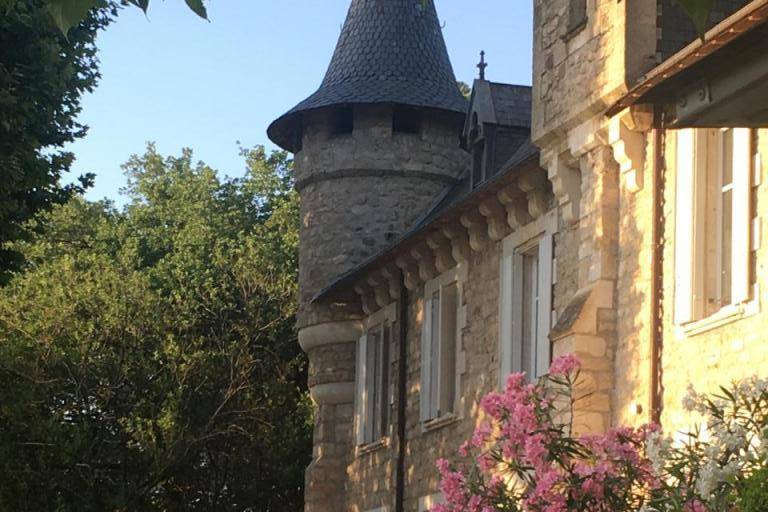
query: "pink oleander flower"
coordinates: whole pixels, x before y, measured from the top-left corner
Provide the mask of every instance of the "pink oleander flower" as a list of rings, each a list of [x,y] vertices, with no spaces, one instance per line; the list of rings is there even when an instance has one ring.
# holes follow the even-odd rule
[[[491,434],[492,430],[491,426],[487,423],[484,422],[476,428],[472,437],[471,441],[471,445],[476,448],[480,447],[486,443]]]
[[[707,508],[700,500],[696,499],[692,499],[685,504],[684,508],[684,512],[708,512]]]
[[[572,373],[580,368],[581,364],[578,358],[572,354],[567,354],[554,359],[551,364],[549,371],[550,375],[555,375],[564,376]]]

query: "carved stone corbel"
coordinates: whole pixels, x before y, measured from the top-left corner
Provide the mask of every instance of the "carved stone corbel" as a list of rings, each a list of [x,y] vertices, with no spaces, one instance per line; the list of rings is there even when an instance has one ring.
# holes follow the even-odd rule
[[[488,240],[487,226],[485,218],[478,210],[471,210],[460,217],[461,224],[468,230],[469,238],[469,243],[472,250],[479,252]]]
[[[454,224],[452,225],[447,225],[442,228],[443,234],[450,240],[453,259],[458,262],[469,260],[471,253],[471,249],[469,243],[469,238],[467,230],[463,226]]]
[[[375,298],[373,288],[366,282],[361,282],[354,285],[354,290],[360,298],[363,310],[366,315],[369,315],[380,309]]]
[[[417,262],[420,278],[424,281],[429,281],[438,275],[438,271],[435,262],[435,256],[430,248],[423,241],[412,248],[410,252]]]
[[[643,188],[645,157],[647,141],[645,134],[651,127],[653,116],[651,110],[636,108],[627,108],[609,120],[608,141],[613,150],[614,158],[619,165],[621,174],[629,191],[636,192]]]
[[[454,267],[457,263],[452,254],[451,241],[440,231],[436,231],[428,234],[426,241],[428,247],[434,252],[435,258],[435,264],[438,272],[442,273]]]
[[[367,283],[371,286],[377,304],[381,309],[392,302],[389,291],[389,285],[385,277],[379,271],[378,273],[374,273],[367,278]]]
[[[507,214],[507,223],[512,230],[518,229],[522,226],[532,221],[533,219],[528,211],[526,195],[519,189],[517,185],[509,185],[501,189],[498,195],[499,201],[505,206]]]
[[[580,169],[569,161],[569,154],[567,152],[558,154],[551,154],[548,158],[542,157],[542,166],[547,169],[549,179],[552,184],[553,192],[561,209],[563,217],[566,222],[574,223],[579,220],[579,214],[581,195],[581,174]]]
[[[390,263],[381,270],[381,274],[388,283],[388,289],[391,300],[398,300],[400,297],[400,292],[401,272],[395,263]]]
[[[510,229],[506,220],[506,210],[496,197],[492,197],[480,203],[478,210],[486,218],[488,227],[488,234],[490,239],[496,241],[503,239],[508,234]]]
[[[543,215],[548,211],[547,190],[547,177],[542,171],[534,170],[522,174],[518,179],[518,186],[526,195],[528,212],[533,218],[537,218]]]
[[[395,262],[396,266],[403,272],[405,285],[408,290],[415,290],[420,284],[420,282],[418,266],[415,260],[408,255],[400,255]]]

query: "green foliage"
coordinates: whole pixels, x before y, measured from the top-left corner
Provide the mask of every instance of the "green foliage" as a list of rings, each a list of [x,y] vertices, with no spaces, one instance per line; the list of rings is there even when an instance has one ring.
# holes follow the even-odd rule
[[[68,35],[70,30],[87,18],[89,12],[100,9],[106,4],[108,0],[42,0],[40,5],[45,5],[53,22],[62,34]],[[186,5],[197,15],[203,19],[207,19],[207,10],[202,0],[185,0]],[[10,12],[20,4],[24,4],[28,0],[0,0],[0,15],[3,11]],[[149,0],[121,0],[121,4],[129,4],[139,7],[146,13],[149,6]]]
[[[715,0],[674,0],[683,10],[693,22],[699,35],[703,37],[708,27],[707,26],[710,14],[715,5]]]
[[[762,512],[768,510],[768,468],[761,468],[744,481],[744,487],[741,493],[739,508],[740,512]]]
[[[33,239],[15,244],[28,263],[0,292],[0,491],[0,510],[101,511],[113,510],[266,511],[301,510],[303,473],[311,451],[309,406],[303,386],[306,369],[294,332],[299,206],[289,174],[291,163],[284,153],[265,154],[263,148],[242,151],[249,170],[243,179],[220,179],[210,167],[193,163],[189,150],[176,158],[162,158],[151,145],[143,156],[134,156],[126,165],[129,205],[118,212],[108,203],[93,203],[77,198],[35,218]]]
[[[52,23],[42,0],[19,0],[10,4],[5,0],[8,11],[0,17],[0,282],[6,271],[19,263],[21,256],[6,244],[23,236],[22,225],[37,212],[63,202],[92,183],[92,175],[81,176],[75,185],[61,186],[60,178],[70,170],[73,154],[59,150],[63,145],[83,136],[87,128],[76,121],[82,94],[93,89],[99,77],[94,40],[98,31],[111,21],[115,12],[114,5],[106,5],[92,12],[64,38]]]

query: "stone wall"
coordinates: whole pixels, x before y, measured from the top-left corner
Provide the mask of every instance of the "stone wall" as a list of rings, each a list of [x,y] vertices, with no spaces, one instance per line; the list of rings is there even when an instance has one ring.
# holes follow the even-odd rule
[[[646,134],[646,156],[643,168],[645,186],[637,191],[632,191],[623,183],[620,192],[617,297],[617,340],[615,364],[615,384],[613,419],[615,425],[638,425],[649,421],[651,412],[650,404],[651,314],[651,290],[653,198],[651,176],[653,158],[651,136]]]
[[[656,0],[634,0],[630,2],[617,2],[613,0],[587,0],[587,25],[577,33],[567,34],[569,0],[535,0],[534,5],[534,75],[532,136],[535,143],[544,149],[550,147],[555,139],[567,138],[569,130],[600,113],[627,90],[627,85],[655,64],[656,42]],[[628,25],[624,22],[628,18],[633,21]]]
[[[320,111],[307,116],[302,151],[296,155],[295,164],[296,183],[301,195],[300,269],[299,274],[300,302],[299,327],[346,317],[350,314],[342,305],[339,312],[310,308],[308,304],[312,297],[333,279],[389,245],[421,215],[439,193],[457,177],[466,160],[466,153],[459,148],[459,128],[455,119],[436,114],[425,117],[422,134],[392,134],[391,107],[356,107],[353,134],[332,135],[331,111]]]

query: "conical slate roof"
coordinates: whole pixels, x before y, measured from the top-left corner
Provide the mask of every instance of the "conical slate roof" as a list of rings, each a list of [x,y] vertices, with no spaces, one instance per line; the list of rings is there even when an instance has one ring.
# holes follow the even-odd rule
[[[390,103],[445,110],[462,114],[466,113],[466,101],[459,91],[446,48],[433,0],[353,0],[329,67],[319,89],[308,98],[272,123],[268,129],[268,135],[273,142],[288,150],[294,151],[297,131],[300,127],[301,113],[319,108],[345,104]]]

